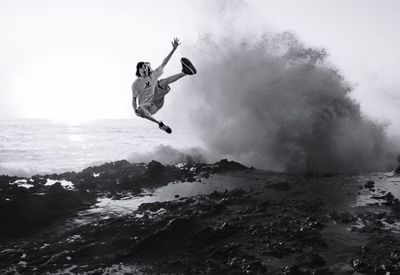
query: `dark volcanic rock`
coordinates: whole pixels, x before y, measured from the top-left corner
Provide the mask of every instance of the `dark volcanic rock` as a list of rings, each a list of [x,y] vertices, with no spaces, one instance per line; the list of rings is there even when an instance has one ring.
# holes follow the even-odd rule
[[[30,183],[34,186],[29,189],[9,184],[18,179],[29,180],[21,178],[5,176],[0,176],[0,217],[3,221],[0,226],[0,231],[16,234],[23,233],[18,230],[13,231],[17,228],[23,228],[24,233],[45,224],[50,224],[58,219],[68,217],[78,210],[91,206],[95,201],[95,197],[100,194],[110,194],[117,197],[119,193],[124,192],[140,193],[144,187],[158,187],[177,180],[193,181],[195,176],[200,173],[218,173],[227,171],[248,169],[237,162],[222,160],[212,165],[196,164],[187,164],[184,170],[170,165],[165,166],[156,161],[152,161],[147,164],[141,163],[132,164],[124,160],[104,164],[99,166],[89,167],[79,172],[71,172],[41,176],[32,176]],[[48,187],[43,186],[48,179],[71,181],[77,190],[66,190],[58,184]]]
[[[114,194],[125,191],[130,191],[134,193],[140,193],[143,187],[154,187],[168,184],[170,182],[177,180],[182,180],[186,178],[191,178],[195,175],[190,170],[184,169],[180,169],[174,166],[169,165],[165,166],[158,162],[153,160],[146,165],[145,163],[132,163],[132,164],[125,160],[121,160],[121,161],[106,163],[102,165],[87,168],[78,173],[67,173],[51,176],[57,179],[65,179],[73,182],[79,190],[87,189],[98,192],[110,192]]]
[[[370,274],[400,274],[400,242],[399,238],[390,235],[386,235],[375,234],[368,240],[367,244],[360,249],[359,254],[359,259],[353,260],[353,268],[358,271],[363,273]]]
[[[389,192],[382,196],[372,196],[373,199],[381,200],[385,200],[384,201],[382,204],[382,205],[390,207],[392,210],[393,217],[395,217],[400,218],[400,200],[394,197],[392,193],[390,192]]]
[[[106,196],[110,198],[119,198],[127,194],[138,194],[145,188],[162,186],[174,181],[192,181],[200,175],[208,176],[213,173],[243,170],[248,168],[236,162],[224,160],[211,165],[201,164],[187,164],[180,166],[163,165],[156,161],[132,164],[124,160],[86,168],[82,171],[48,175],[38,175],[27,178],[0,176],[0,273],[53,273],[67,266],[77,266],[76,270],[70,272],[84,273],[90,270],[100,270],[129,256],[129,261],[147,260],[152,261],[157,253],[160,264],[153,267],[165,268],[185,273],[196,273],[196,270],[213,270],[220,271],[239,270],[248,272],[265,271],[265,266],[253,256],[246,256],[240,247],[232,256],[244,257],[239,264],[234,260],[228,269],[220,268],[227,262],[208,263],[206,269],[202,266],[210,254],[205,250],[214,250],[231,242],[231,238],[243,231],[243,223],[229,220],[216,224],[214,218],[223,214],[228,205],[242,203],[245,199],[243,190],[238,189],[228,192],[215,192],[212,196],[199,198],[198,202],[191,198],[168,202],[158,202],[141,205],[137,211],[141,218],[130,216],[123,218],[113,217],[78,226],[73,222],[79,211],[87,209],[95,204],[98,196]],[[30,189],[13,184],[16,180],[29,184]],[[60,184],[65,180],[73,183],[74,187],[69,189]],[[181,252],[194,256],[194,259],[179,256]],[[49,179],[57,182],[48,187]],[[200,252],[195,252],[194,247],[200,248]],[[208,240],[212,242],[205,246]]]
[[[330,219],[331,219],[337,223],[341,223],[346,224],[350,223],[355,222],[357,221],[357,217],[354,215],[350,213],[346,212],[335,211],[331,211],[329,214]]]
[[[306,264],[311,267],[313,268],[325,266],[326,265],[326,261],[324,260],[322,256],[317,253],[312,253],[312,254],[307,256],[307,259]]]
[[[143,187],[149,187],[165,185],[174,180],[179,180],[189,177],[193,177],[193,173],[187,170],[181,170],[174,166],[164,166],[158,162],[153,161],[148,164],[132,164],[125,160],[122,160],[84,169],[80,173],[73,172],[41,176],[34,176],[30,179],[5,176],[0,176],[0,236],[4,238],[22,236],[32,233],[48,225],[74,215],[79,211],[89,207],[95,203],[98,195],[103,194],[110,194],[117,197],[120,192],[140,193]],[[59,181],[64,180],[70,181],[74,184],[75,190],[67,190],[59,183],[49,186],[45,186],[47,179]],[[28,189],[11,183],[17,180],[23,180],[33,186]]]
[[[95,202],[95,197],[88,193],[78,193],[74,191],[66,190],[58,183],[49,187],[47,193],[38,194],[33,192],[34,188],[27,189],[23,187],[18,187],[14,185],[10,186],[7,191],[1,193],[6,195],[10,200],[0,200],[0,238],[18,237],[33,233],[46,226],[75,214],[77,211],[88,207]]]
[[[13,245],[6,245],[11,251],[0,247],[0,261],[16,272],[30,274],[35,273],[39,274],[56,273],[96,274],[95,270],[104,270],[118,263],[122,265],[145,265],[147,269],[142,269],[143,273],[152,274],[312,274],[330,274],[327,270],[321,269],[326,264],[321,252],[327,247],[320,233],[323,226],[322,222],[326,215],[322,210],[324,205],[321,200],[306,200],[284,199],[279,201],[257,200],[248,197],[248,193],[240,189],[230,191],[216,192],[206,195],[172,201],[158,202],[142,204],[138,210],[129,215],[98,220],[75,229],[62,233],[50,234],[43,239],[37,238],[27,242],[20,242],[16,250]],[[275,267],[267,265],[272,261],[284,261],[288,258],[294,259],[300,273],[295,273],[296,267],[286,269],[285,273],[281,273],[283,266]],[[80,191],[71,191],[63,190],[56,184],[51,192],[68,196],[69,192],[80,195]],[[156,169],[157,173],[164,173],[166,168],[154,162],[152,169]],[[24,266],[20,266],[20,261],[24,261]]]
[[[373,181],[369,181],[363,186],[368,189],[373,189],[375,186],[375,182]]]
[[[400,242],[395,233],[387,231],[387,223],[396,224],[400,215],[400,202],[390,193],[375,197],[380,203],[375,207],[385,209],[383,213],[357,209],[357,215],[340,210],[334,210],[316,193],[305,198],[287,190],[293,188],[305,195],[314,189],[307,189],[306,183],[316,178],[305,178],[299,187],[290,177],[278,175],[264,179],[281,192],[272,192],[263,188],[262,181],[258,182],[255,188],[216,191],[209,194],[169,201],[145,203],[123,214],[111,212],[95,214],[91,211],[76,212],[94,205],[99,195],[114,199],[129,198],[138,193],[145,187],[158,187],[173,181],[188,181],[202,177],[208,177],[213,173],[242,170],[246,172],[239,174],[241,179],[248,171],[246,167],[234,162],[224,160],[211,165],[189,163],[177,166],[162,165],[158,162],[132,164],[124,160],[88,168],[83,171],[32,177],[28,182],[34,186],[28,189],[9,184],[21,178],[0,176],[0,246],[0,274],[101,274],[105,273],[188,274],[338,274],[338,268],[355,269],[353,273],[374,274],[399,274],[400,258]],[[74,183],[75,189],[66,191],[59,182],[50,187],[45,185],[48,177],[57,181],[68,180]],[[341,250],[341,243],[333,243],[339,238],[343,243],[350,234],[349,241],[357,243]],[[349,224],[357,221],[363,226],[354,232],[347,231]]]
[[[213,173],[218,173],[232,171],[238,171],[245,170],[249,169],[249,168],[237,162],[231,161],[226,160],[228,159],[224,159],[211,165],[205,165],[202,169],[202,170]]]
[[[280,182],[272,184],[269,184],[265,186],[265,188],[269,188],[279,191],[288,191],[291,187],[289,183],[285,181],[284,182]]]
[[[193,235],[198,229],[198,225],[193,217],[186,216],[182,217],[172,218],[165,226],[146,237],[136,245],[132,252],[133,257],[136,259],[144,260],[148,258],[154,259],[154,257],[161,258],[169,258],[171,250],[175,251],[188,245],[187,240],[191,238],[190,235]]]

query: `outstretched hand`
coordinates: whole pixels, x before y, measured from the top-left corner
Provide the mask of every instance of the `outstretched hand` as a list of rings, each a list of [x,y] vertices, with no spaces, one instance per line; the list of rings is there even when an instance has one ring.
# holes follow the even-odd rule
[[[172,43],[171,41],[173,49],[176,50],[181,43],[180,43],[178,38],[174,38],[174,40]]]
[[[162,64],[160,65],[163,67],[165,67],[168,62],[175,51],[181,43],[180,43],[178,38],[174,38],[174,39],[171,43],[173,48],[172,50],[164,60]]]

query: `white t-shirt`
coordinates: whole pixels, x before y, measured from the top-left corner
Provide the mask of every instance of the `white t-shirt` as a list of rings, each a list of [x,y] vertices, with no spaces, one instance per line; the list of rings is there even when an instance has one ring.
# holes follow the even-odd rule
[[[153,98],[158,79],[163,73],[163,68],[164,67],[160,66],[154,70],[150,76],[143,78],[144,77],[139,77],[133,82],[132,87],[132,96],[138,98],[138,104],[141,105],[146,103],[151,102],[152,98]]]

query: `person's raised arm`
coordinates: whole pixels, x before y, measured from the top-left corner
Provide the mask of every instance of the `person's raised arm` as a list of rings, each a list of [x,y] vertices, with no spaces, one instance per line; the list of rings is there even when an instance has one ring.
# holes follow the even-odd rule
[[[173,49],[171,51],[168,55],[163,61],[161,65],[162,68],[164,68],[172,56],[175,51],[181,43],[180,43],[178,38],[174,38],[174,40],[172,43],[171,41]]]

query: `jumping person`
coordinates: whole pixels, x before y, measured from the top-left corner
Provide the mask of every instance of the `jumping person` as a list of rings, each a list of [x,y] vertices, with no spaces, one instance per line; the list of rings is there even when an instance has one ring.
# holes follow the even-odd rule
[[[162,64],[153,71],[151,68],[150,63],[146,62],[138,62],[136,68],[136,74],[137,78],[132,85],[132,93],[133,97],[132,106],[137,116],[147,119],[158,124],[159,128],[170,134],[173,130],[161,121],[156,120],[153,116],[157,111],[161,109],[164,103],[164,97],[170,90],[170,84],[187,75],[192,75],[197,73],[196,69],[190,61],[186,58],[181,58],[182,68],[182,72],[160,80],[159,77],[164,73],[164,68],[177,48],[180,44],[179,39],[175,38],[172,44],[173,49],[163,61]]]

